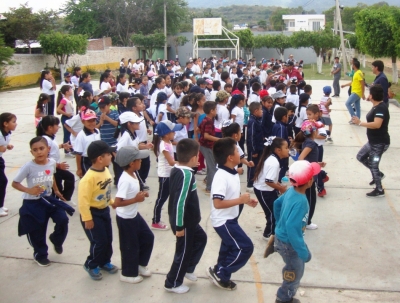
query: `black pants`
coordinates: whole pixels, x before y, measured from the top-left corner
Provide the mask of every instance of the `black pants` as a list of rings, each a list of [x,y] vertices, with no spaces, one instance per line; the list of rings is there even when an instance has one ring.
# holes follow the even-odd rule
[[[68,117],[64,115],[62,115],[61,118],[61,123],[63,127],[63,143],[66,143],[70,141],[70,139],[71,133],[66,129],[64,125],[65,125],[66,121],[72,118],[73,117]],[[64,149],[64,152],[67,153],[68,151]]]
[[[83,177],[91,166],[92,166],[92,162],[91,161],[88,157],[83,157],[82,155],[81,160],[82,176]]]
[[[185,235],[181,237],[176,237],[175,253],[173,262],[165,280],[165,287],[170,288],[180,286],[183,282],[184,277],[186,273],[193,273],[203,254],[207,241],[207,235],[198,223],[195,227],[185,228]],[[176,230],[175,227],[175,222],[170,222],[172,231],[175,235]]]
[[[359,161],[371,171],[372,177],[375,182],[376,187],[378,190],[382,190],[381,177],[381,173],[379,169],[379,164],[383,154],[389,148],[389,144],[382,143],[378,144],[370,144],[368,141],[360,150],[357,155],[357,160]]]
[[[146,184],[146,180],[148,176],[150,169],[150,155],[149,157],[142,159],[141,166],[139,170],[138,171],[140,177],[144,184],[145,182]]]
[[[254,163],[254,167],[248,167],[247,172],[247,186],[248,188],[253,187],[255,170],[257,166],[262,153],[262,151],[257,153],[259,154],[258,155],[256,158],[252,157],[252,154],[256,154],[257,152],[250,152],[248,155],[248,161],[253,161]]]
[[[57,167],[55,175],[54,173],[56,184],[60,192],[64,197],[67,201],[70,201],[72,197],[74,191],[75,185],[75,176],[70,171],[66,170],[58,169]]]
[[[121,256],[122,275],[126,277],[138,277],[138,266],[147,266],[150,259],[154,243],[154,235],[144,220],[138,212],[135,218],[125,219],[117,215],[116,218],[117,224],[119,231],[119,236]]]
[[[90,242],[90,246],[89,255],[85,261],[84,266],[91,269],[104,266],[106,264],[111,262],[111,257],[113,253],[112,244],[112,227],[111,222],[110,211],[109,207],[102,209],[96,209],[91,207],[90,210],[92,215],[92,219],[94,223],[94,227],[91,229],[85,229],[85,222],[80,218],[83,228]]]
[[[167,119],[173,123],[176,123],[176,115],[173,113],[167,112]]]
[[[55,103],[55,95],[53,94],[54,95],[49,95],[50,99],[46,105],[47,107],[47,115],[54,115]]]
[[[273,206],[274,202],[278,197],[278,193],[276,190],[270,191],[261,191],[255,188],[254,187],[254,192],[265,214],[266,222],[266,226],[264,230],[263,235],[265,237],[270,237],[270,236],[275,234],[275,220],[273,212]]]
[[[289,168],[289,158],[284,158],[282,159],[281,160],[281,164],[282,166],[280,171],[279,174],[278,182],[281,182],[282,178],[284,177],[286,173]]]
[[[152,222],[155,223],[159,223],[161,219],[161,213],[162,207],[169,196],[169,177],[159,177],[159,189],[157,198],[155,203]]]
[[[310,225],[312,222],[312,218],[315,210],[316,204],[316,183],[314,180],[311,187],[307,189],[305,193],[308,201],[309,207],[309,212],[308,221],[307,225]]]
[[[0,158],[0,207],[1,209],[4,205],[4,203],[6,192],[6,191],[8,180],[5,174],[5,162],[3,158],[1,156]]]
[[[317,180],[316,184],[318,192],[321,192],[324,188],[324,184],[323,180],[327,175],[327,173],[323,170],[321,170],[319,174],[317,176]],[[318,162],[322,162],[323,160],[323,156],[324,150],[322,145],[317,147],[319,152],[318,155]]]
[[[302,129],[295,126],[293,127],[295,135],[296,136],[301,130]]]
[[[54,209],[46,215],[47,219],[45,223],[40,225],[37,229],[27,234],[27,238],[34,251],[34,259],[39,260],[47,259],[48,253],[48,247],[46,243],[46,236],[48,221],[50,217],[55,224],[54,229],[54,233],[50,234],[49,238],[52,243],[57,246],[62,246],[65,240],[68,233],[68,224],[69,220],[64,210],[60,208]]]
[[[80,100],[80,96],[78,94],[78,88],[75,88],[74,91],[74,96],[76,107],[75,115],[76,113],[77,115],[79,110],[78,105]]]

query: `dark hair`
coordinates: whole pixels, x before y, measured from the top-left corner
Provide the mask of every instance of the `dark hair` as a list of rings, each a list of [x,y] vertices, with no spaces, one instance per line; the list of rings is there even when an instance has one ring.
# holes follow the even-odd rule
[[[252,114],[261,107],[261,103],[257,102],[252,102],[249,107],[249,110],[251,114]]]
[[[119,95],[119,100],[122,101],[122,100],[130,97],[130,93],[126,92],[121,92]]]
[[[358,60],[356,61],[353,60],[353,65],[358,69],[360,69],[360,62]]]
[[[302,148],[302,143],[305,141],[306,137],[302,131],[300,131],[295,137],[292,141],[290,145],[291,148],[295,148],[296,149],[300,152]]]
[[[315,114],[320,112],[321,111],[318,105],[316,104],[311,104],[307,107],[306,111],[309,111]]]
[[[75,67],[74,66],[73,75],[74,76],[78,76],[77,73],[77,72],[81,70],[81,67],[77,67],[79,66]]]
[[[16,115],[8,112],[7,112],[0,114],[0,130],[4,132],[4,123],[8,123],[9,122],[13,119],[15,118],[16,120]]]
[[[125,73],[119,73],[121,74],[117,75],[116,80],[117,84],[119,84],[121,79],[125,77]]]
[[[48,143],[46,139],[40,136],[38,136],[30,140],[29,144],[32,149],[33,144],[40,142],[44,143],[47,147],[48,145]]]
[[[255,92],[259,91],[261,88],[261,84],[258,82],[254,82],[252,85],[252,90]]]
[[[234,122],[229,125],[230,126],[225,127],[221,127],[223,128],[221,129],[223,137],[231,137],[235,134],[236,134],[241,131],[240,125],[238,123]]]
[[[193,97],[193,101],[191,105],[192,106],[192,110],[190,111],[195,112],[196,112],[199,106],[198,107],[198,102],[205,97],[205,95],[201,93],[193,93],[192,96]]]
[[[245,86],[246,86],[244,82],[243,83],[242,81],[238,83],[236,88],[240,91],[243,92],[244,92]]]
[[[312,91],[312,86],[308,84],[304,86],[304,93],[308,93]]]
[[[283,83],[279,83],[276,87],[276,91],[283,91],[286,87],[287,86]]]
[[[57,107],[59,106],[60,102],[63,98],[63,95],[65,95],[65,93],[71,89],[71,86],[69,85],[63,85],[59,91],[58,93],[57,100]]]
[[[37,126],[36,133],[37,136],[41,136],[46,135],[46,130],[47,132],[48,127],[52,126],[57,125],[61,122],[60,121],[58,117],[51,115],[49,115],[42,118],[42,119]]]
[[[46,93],[41,93],[39,96],[36,107],[36,109],[39,109],[41,113],[42,111],[43,113],[43,102],[46,100],[50,100],[50,99],[49,95],[45,94]]]
[[[269,96],[264,96],[261,100],[261,102],[265,103],[266,102],[270,100],[273,102],[274,102],[272,97],[268,95]],[[254,101],[253,103],[255,103]]]
[[[216,80],[214,80],[212,86],[214,91],[215,90],[216,91],[217,89],[218,91],[218,89],[221,85],[220,81]]]
[[[379,72],[383,72],[384,70],[384,65],[383,61],[379,60],[374,60],[376,61],[372,62],[372,66],[373,66],[377,68]]]
[[[181,88],[183,91],[183,84],[180,82],[176,82],[173,86],[174,91],[175,89],[176,88]]]
[[[184,96],[183,96],[181,101],[180,106],[185,106],[183,107],[191,106],[192,108],[193,95],[195,94],[190,94],[190,93],[188,94]]]
[[[49,74],[51,72],[48,70],[42,70],[41,74],[40,81],[39,85],[42,90],[43,87],[42,85],[43,81],[44,79],[45,81],[45,75]]]
[[[82,97],[83,99],[87,99],[89,97],[93,95],[90,91],[85,91]]]
[[[253,181],[257,180],[258,177],[262,171],[264,167],[264,163],[267,158],[276,150],[274,149],[281,149],[283,145],[286,140],[282,138],[276,137],[277,138],[273,139],[272,144],[269,146],[265,146],[264,149],[257,166],[255,170],[254,177]]]
[[[164,78],[159,76],[159,77],[156,78],[149,92],[149,96],[150,94],[151,96],[157,87],[157,83],[158,84],[162,83],[162,80],[166,80]]]
[[[289,112],[290,110],[294,112],[295,111],[297,107],[294,103],[290,102],[286,102],[288,103],[285,103],[285,107]]]
[[[243,100],[244,102],[245,98],[244,95],[238,94],[236,94],[232,96],[231,101],[228,107],[229,113],[231,114],[233,109]]]
[[[128,111],[132,111],[132,107],[136,107],[137,101],[140,101],[141,102],[139,98],[135,97],[131,97],[133,98],[129,98],[127,101],[127,105],[126,106],[128,110]]]
[[[277,108],[274,111],[274,116],[277,122],[278,121],[282,121],[283,117],[288,115],[288,110],[284,107],[281,106]]]
[[[224,80],[226,80],[230,77],[229,72],[225,71],[223,71],[220,76],[220,79],[225,82],[227,82]]]
[[[157,94],[156,103],[156,115],[158,115],[159,107],[162,104],[167,102],[168,98],[164,100],[159,100],[160,96],[158,95]],[[156,119],[156,117],[153,118]],[[159,94],[162,92],[158,93]]]
[[[212,111],[210,110],[214,110],[216,107],[216,102],[212,101],[206,101],[203,106],[203,109],[206,115],[207,115]]]
[[[198,155],[199,150],[199,146],[200,147],[198,142],[192,139],[185,138],[185,139],[180,140],[176,146],[176,151],[178,162],[184,164],[189,162],[191,158]]]
[[[222,166],[226,164],[227,160],[228,157],[234,154],[236,148],[236,141],[233,139],[229,137],[225,137],[225,138],[220,139],[214,143],[213,149],[213,153],[216,163],[220,166]]]
[[[291,94],[295,94],[297,92],[297,88],[295,84],[291,84],[290,87],[290,92]]]
[[[78,102],[78,108],[80,108],[84,106],[85,108],[89,108],[90,104],[88,100],[83,98]]]
[[[371,87],[370,88],[370,95],[371,95],[373,100],[376,101],[383,101],[384,96],[384,92],[382,86],[378,84]]]
[[[87,78],[91,75],[87,72],[83,73],[81,76],[82,80]]]
[[[276,80],[272,79],[271,81],[270,79],[270,85],[271,87],[275,87],[276,85]]]
[[[110,76],[110,72],[106,70],[105,72],[101,74],[99,82],[99,88],[101,87],[101,83],[105,81],[103,80],[107,78]]]
[[[226,83],[224,87],[224,89],[228,88],[232,88],[233,87],[232,84],[228,83]]]
[[[238,84],[241,82],[240,78],[235,78],[233,84],[233,90],[237,89]]]

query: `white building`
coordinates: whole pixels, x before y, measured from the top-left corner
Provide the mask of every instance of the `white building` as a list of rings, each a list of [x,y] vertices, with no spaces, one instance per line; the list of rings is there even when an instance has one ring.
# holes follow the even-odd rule
[[[313,14],[315,15],[283,15],[282,18],[284,20],[286,27],[285,31],[295,32],[304,30],[305,31],[317,31],[321,29],[324,29],[325,25],[325,15]]]
[[[233,28],[233,30],[241,30],[250,28],[248,26],[248,24],[235,24]]]

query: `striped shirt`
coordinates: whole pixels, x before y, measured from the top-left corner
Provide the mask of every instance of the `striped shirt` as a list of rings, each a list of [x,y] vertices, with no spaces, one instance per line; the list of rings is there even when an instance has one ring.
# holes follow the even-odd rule
[[[112,146],[116,144],[117,144],[117,140],[114,136],[116,128],[116,126],[112,125],[109,121],[105,120],[104,119],[103,125],[99,127],[101,138],[101,140],[105,142],[109,145]],[[117,111],[111,111],[106,115],[110,118],[115,121],[119,120],[119,115]],[[96,121],[98,124],[100,120],[100,116],[103,114],[100,112],[98,112]]]

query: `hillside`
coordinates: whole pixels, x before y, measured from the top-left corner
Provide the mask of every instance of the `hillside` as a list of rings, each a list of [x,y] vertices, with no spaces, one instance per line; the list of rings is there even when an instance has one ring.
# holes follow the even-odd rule
[[[334,5],[334,1],[305,0],[301,1],[293,0],[282,0],[273,4],[278,5],[284,7],[294,7],[303,6],[307,10],[314,10],[318,13],[328,9]],[[187,0],[188,4],[190,8],[212,8],[225,7],[233,5],[243,5],[243,0],[222,0],[218,1],[210,0],[196,1],[198,0]],[[265,7],[266,2],[261,0],[251,0],[245,3],[249,6],[254,6]],[[343,5],[350,6],[356,6],[361,0],[347,0]],[[376,3],[383,2],[378,0],[365,0],[361,2],[364,4],[371,5]],[[385,0],[390,5],[399,5],[399,0]]]

